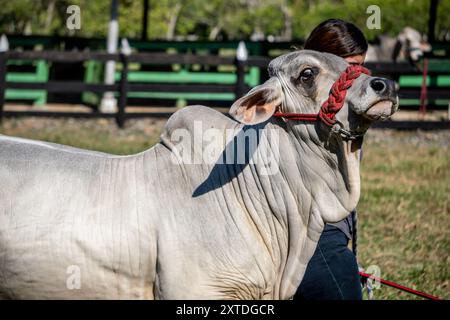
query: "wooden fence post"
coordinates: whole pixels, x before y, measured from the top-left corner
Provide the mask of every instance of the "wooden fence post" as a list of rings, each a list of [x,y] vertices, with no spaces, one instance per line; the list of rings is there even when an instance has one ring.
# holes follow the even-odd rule
[[[238,46],[236,54],[236,72],[237,76],[235,92],[235,99],[237,99],[241,97],[245,94],[246,89],[245,80],[245,71],[246,63],[248,59],[248,52],[246,48],[245,43],[241,41]]]
[[[116,122],[119,128],[123,128],[125,120],[125,110],[127,102],[128,86],[128,82],[127,78],[128,72],[128,63],[129,63],[127,54],[121,53],[120,58],[122,65],[121,75],[119,89],[119,98],[118,107],[116,115]]]
[[[3,119],[3,115],[5,98],[6,85],[7,61],[7,52],[0,52],[0,123],[1,123]]]

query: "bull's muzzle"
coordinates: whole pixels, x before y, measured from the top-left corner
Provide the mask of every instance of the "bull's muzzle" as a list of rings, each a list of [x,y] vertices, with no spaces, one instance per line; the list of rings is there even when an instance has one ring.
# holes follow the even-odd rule
[[[388,79],[380,78],[375,78],[370,81],[370,86],[375,93],[380,98],[375,102],[362,114],[367,118],[371,120],[384,120],[390,117],[398,108],[398,87],[394,81]]]

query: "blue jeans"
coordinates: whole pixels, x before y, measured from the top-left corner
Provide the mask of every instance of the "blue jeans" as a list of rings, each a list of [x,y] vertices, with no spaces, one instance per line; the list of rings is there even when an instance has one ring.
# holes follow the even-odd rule
[[[348,248],[348,239],[342,231],[335,227],[327,224],[322,234],[315,252],[308,265],[303,279],[294,297],[294,300],[362,300],[362,294],[360,278],[358,272],[358,267],[355,255]]]

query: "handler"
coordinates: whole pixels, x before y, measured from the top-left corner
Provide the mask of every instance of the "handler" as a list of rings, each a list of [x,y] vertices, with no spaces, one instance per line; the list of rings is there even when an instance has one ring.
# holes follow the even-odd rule
[[[316,250],[308,265],[303,279],[293,300],[362,300],[362,291],[356,255],[348,247],[349,239],[355,241],[356,211],[353,211],[347,218],[339,222],[326,225],[318,243]],[[352,64],[363,65],[368,47],[367,42],[361,30],[353,24],[339,19],[329,19],[318,25],[311,33],[305,43],[304,48],[317,51],[330,53],[340,56]]]

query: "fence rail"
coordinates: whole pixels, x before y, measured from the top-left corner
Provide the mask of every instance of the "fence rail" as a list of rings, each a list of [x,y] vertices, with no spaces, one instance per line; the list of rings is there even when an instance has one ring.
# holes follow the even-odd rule
[[[238,97],[249,89],[243,80],[246,66],[266,66],[269,60],[265,58],[253,58],[246,62],[240,61],[234,58],[206,55],[180,54],[150,53],[139,53],[127,55],[121,53],[115,54],[110,54],[102,52],[72,52],[50,51],[10,51],[0,53],[0,120],[5,116],[41,116],[102,117],[115,118],[118,125],[122,127],[126,118],[132,117],[157,116],[167,116],[167,113],[127,113],[125,109],[127,102],[127,96],[129,92],[138,92],[143,91],[158,92],[229,93],[233,93]],[[93,84],[80,81],[49,81],[44,83],[28,82],[16,82],[6,81],[7,63],[8,59],[25,60],[45,60],[49,62],[82,62],[90,60],[95,60],[103,62],[114,61],[122,64],[120,80],[113,84]],[[5,93],[6,89],[17,89],[44,90],[48,92],[65,92],[69,93],[92,92],[98,93],[115,92],[119,94],[117,112],[114,114],[102,113],[94,111],[90,113],[72,112],[56,112],[40,110],[12,111],[4,111]],[[213,66],[226,65],[232,65],[236,67],[237,73],[237,80],[235,84],[209,84],[135,83],[130,83],[127,78],[130,63],[142,63],[156,65],[185,64],[197,64]]]
[[[159,112],[131,113],[126,111],[128,93],[145,91],[152,92],[165,92],[169,93],[178,92],[207,93],[234,93],[237,99],[250,89],[245,82],[246,67],[266,68],[270,60],[266,57],[251,56],[245,62],[232,57],[225,57],[210,55],[151,53],[121,54],[110,54],[103,52],[21,51],[10,51],[0,53],[0,120],[6,116],[45,116],[78,117],[90,118],[94,117],[115,118],[118,125],[122,128],[126,118],[143,117],[160,117],[169,115],[169,113]],[[104,62],[109,61],[114,61],[122,64],[119,82],[112,84],[97,84],[80,81],[49,81],[41,83],[31,82],[14,82],[6,80],[7,68],[7,63],[9,59],[22,60],[44,60],[50,62],[60,62],[69,63],[93,60]],[[6,89],[17,89],[44,90],[48,92],[64,92],[71,93],[92,92],[96,93],[113,92],[118,93],[118,107],[116,113],[103,113],[93,110],[89,113],[64,111],[63,112],[39,110],[4,111],[5,95]],[[227,65],[236,67],[236,82],[232,84],[176,83],[136,83],[128,81],[129,63],[138,63],[156,65],[167,65],[178,64],[220,66]],[[368,63],[367,67],[374,71],[374,75],[384,75],[396,79],[400,75],[421,75],[421,71],[406,63]],[[450,121],[443,121],[438,123],[419,121],[409,121],[404,123],[389,121],[377,126],[380,127],[391,127],[400,129],[413,128],[434,129],[450,129]],[[450,99],[450,91],[448,87],[428,86],[428,99]],[[401,88],[399,94],[400,98],[411,99],[418,99],[420,95],[420,88]],[[427,74],[431,76],[444,75],[450,75],[450,70],[440,72],[432,71]]]

